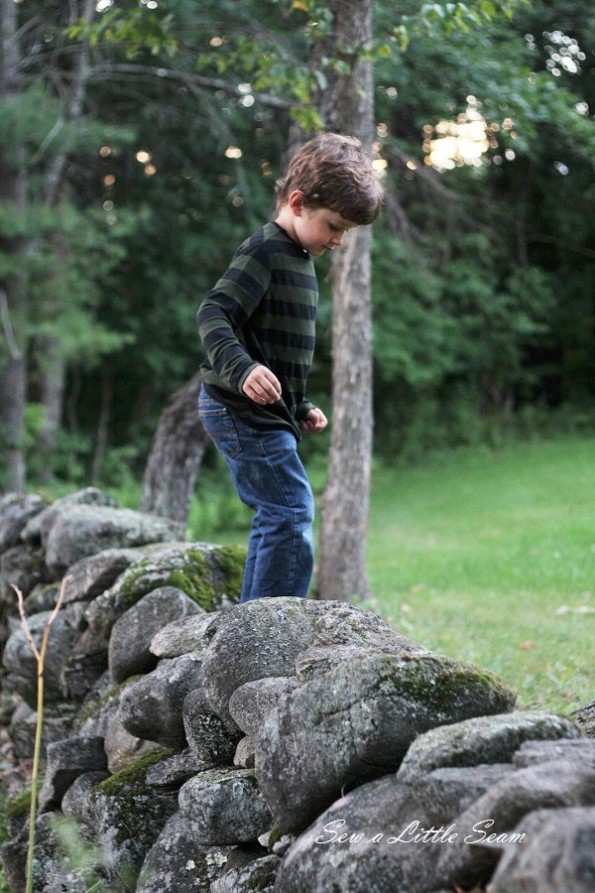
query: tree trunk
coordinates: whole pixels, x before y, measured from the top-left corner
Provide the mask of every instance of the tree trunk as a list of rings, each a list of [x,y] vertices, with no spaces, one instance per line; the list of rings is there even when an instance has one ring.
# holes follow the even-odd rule
[[[42,471],[42,478],[47,484],[52,478],[51,455],[56,445],[56,437],[62,419],[66,377],[66,365],[64,357],[59,345],[55,339],[40,339],[36,345],[36,352],[39,357],[40,400],[44,410],[43,424],[39,434],[39,445],[44,457],[44,467]]]
[[[317,597],[347,600],[355,596],[366,598],[369,594],[366,565],[366,544],[372,447],[372,332],[371,309],[371,227],[359,227],[349,235],[343,248],[333,254],[333,372],[332,403],[333,411],[327,484],[324,492],[316,590]],[[323,56],[347,62],[350,67],[349,74],[329,78],[328,88],[321,95],[319,108],[327,129],[354,135],[370,148],[373,135],[373,84],[371,63],[361,59],[361,52],[369,46],[372,38],[372,0],[353,0],[349,3],[336,0],[329,5],[334,15],[334,27],[329,38],[315,47],[312,63],[316,66]]]
[[[332,399],[333,413],[327,482],[323,496],[319,562],[316,591],[318,597],[346,600],[356,596],[366,598],[369,594],[366,566],[366,544],[372,447],[372,377],[370,304],[364,297],[370,290],[370,263],[371,231],[369,227],[360,227],[351,234],[339,260],[333,267],[333,376]]]
[[[91,473],[91,483],[97,487],[106,456],[113,399],[114,381],[112,370],[103,366],[101,376],[101,393],[100,408]]]
[[[198,373],[172,397],[162,413],[144,473],[141,509],[186,524],[188,519],[190,502],[198,470],[209,441],[199,419],[197,405],[201,377]]]
[[[26,265],[22,262],[20,272],[6,275],[0,285],[0,305],[3,337],[0,343],[0,459],[2,464],[0,489],[22,493],[25,486],[25,465],[24,450],[27,367],[26,361],[27,289]],[[0,0],[0,103],[14,99],[19,93],[20,56],[18,39],[17,6],[13,0]],[[4,147],[0,159],[0,199],[19,216],[24,212],[26,201],[26,173],[23,146],[17,143]],[[20,256],[24,259],[27,249],[23,238],[4,238],[0,233],[0,250],[14,259]]]
[[[47,460],[45,464],[44,477],[49,480],[52,475],[52,452],[55,448],[57,435],[63,415],[66,369],[62,338],[58,334],[52,338],[46,337],[39,363],[41,382],[41,399],[45,414],[44,426],[41,433],[41,441]],[[62,110],[64,119],[70,122],[78,121],[83,114],[86,91],[91,70],[90,47],[85,40],[80,47],[74,60],[72,76],[69,80],[68,91],[64,96]],[[64,151],[49,160],[43,179],[43,199],[48,206],[54,206],[67,197],[71,189],[67,177],[68,156]],[[68,17],[71,24],[79,20],[91,23],[96,15],[96,0],[70,0]],[[53,250],[58,256],[67,255],[70,249],[63,239],[57,237]],[[103,462],[101,451],[96,450],[95,463],[98,455]],[[101,432],[102,415],[99,423]]]

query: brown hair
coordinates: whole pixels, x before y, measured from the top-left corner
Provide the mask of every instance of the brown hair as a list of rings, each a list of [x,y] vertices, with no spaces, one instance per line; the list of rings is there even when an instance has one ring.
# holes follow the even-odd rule
[[[314,208],[323,207],[338,212],[346,219],[359,225],[371,223],[378,215],[383,201],[383,189],[361,142],[355,138],[335,133],[326,133],[311,139],[298,150],[289,163],[286,174],[276,182],[275,191],[278,207],[286,203],[291,192],[298,189],[302,192],[305,206]]]

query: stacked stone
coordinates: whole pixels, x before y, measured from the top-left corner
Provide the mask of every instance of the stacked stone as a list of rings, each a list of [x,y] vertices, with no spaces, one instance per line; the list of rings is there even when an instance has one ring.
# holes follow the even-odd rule
[[[243,551],[184,541],[172,523],[117,508],[99,491],[87,490],[47,506],[37,497],[10,497],[0,502],[0,574],[2,597],[9,610],[3,684],[7,736],[18,763],[30,757],[35,720],[36,666],[14,608],[12,584],[23,590],[33,636],[38,640],[60,587],[64,603],[51,630],[46,680],[45,761],[36,832],[35,891],[82,893],[94,883],[137,893],[246,893],[256,889],[269,893],[422,893],[483,887],[493,893],[554,890],[592,891],[595,868],[595,748],[592,705],[572,718],[515,709],[515,694],[493,673],[429,652],[370,612],[339,602],[276,598],[236,605]],[[10,840],[1,850],[5,873],[15,893],[24,891],[27,825],[26,799],[13,792],[7,807]],[[64,850],[65,828],[79,846]]]

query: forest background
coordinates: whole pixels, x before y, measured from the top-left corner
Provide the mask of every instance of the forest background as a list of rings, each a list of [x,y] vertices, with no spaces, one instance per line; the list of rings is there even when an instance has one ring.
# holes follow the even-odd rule
[[[159,420],[168,400],[196,374],[201,355],[194,317],[201,299],[224,269],[236,244],[271,215],[274,180],[283,167],[296,126],[313,133],[321,124],[313,97],[350,67],[349,49],[307,65],[332,32],[338,4],[306,0],[125,0],[2,0],[2,54],[0,68],[0,491],[47,488],[52,492],[88,484],[138,493]],[[508,437],[595,429],[595,11],[579,0],[441,3],[375,1],[372,38],[363,49],[373,70],[373,153],[387,189],[386,211],[374,226],[372,265],[374,454],[390,464],[422,460],[429,452],[473,444],[501,445]],[[309,395],[331,414],[333,351],[330,261],[317,264],[321,290],[317,355]],[[329,441],[323,436],[303,443],[307,459],[324,463]],[[213,453],[206,452],[204,466],[224,475]]]

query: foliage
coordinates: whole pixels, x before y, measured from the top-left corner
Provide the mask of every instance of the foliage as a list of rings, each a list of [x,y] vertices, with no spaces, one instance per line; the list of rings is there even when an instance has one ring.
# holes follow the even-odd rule
[[[178,51],[178,42],[173,33],[174,17],[171,13],[163,16],[142,6],[123,9],[114,6],[105,10],[98,22],[76,21],[67,28],[65,32],[67,37],[75,41],[87,40],[93,46],[103,43],[108,44],[124,45],[127,58],[133,59],[146,49],[153,55],[164,53],[171,56]]]
[[[459,34],[476,34],[478,29],[490,25],[502,16],[511,19],[516,11],[531,0],[505,0],[496,4],[490,0],[475,0],[475,2],[440,2],[417,4],[403,4],[414,6],[412,13],[402,15],[400,23],[392,28],[390,35],[391,43],[380,43],[376,51],[380,57],[390,56],[392,52],[391,44],[396,42],[401,51],[406,51],[412,42],[422,36],[438,39],[450,38]]]
[[[32,370],[29,401],[39,406],[47,343],[57,346],[68,368],[62,425],[49,458],[29,452],[32,472],[50,464],[58,477],[90,476],[100,424],[106,424],[108,455],[101,464],[105,482],[130,489],[141,472],[158,417],[168,396],[193,374],[202,356],[193,320],[201,297],[218,277],[236,243],[271,213],[274,178],[280,170],[293,119],[313,130],[312,98],[347,61],[324,57],[314,72],[306,64],[311,47],[333,29],[332,7],[317,0],[201,3],[176,0],[152,10],[134,0],[103,5],[91,22],[70,22],[64,4],[33,1],[19,5],[24,78],[21,93],[0,107],[0,132],[7,154],[25,141],[30,199],[25,214],[0,200],[0,276],[23,270],[23,257],[12,250],[15,240],[25,240],[31,299],[27,333]],[[495,441],[532,405],[540,412],[591,400],[595,378],[593,169],[595,95],[587,61],[595,38],[595,15],[577,1],[426,3],[404,0],[398,6],[377,0],[375,42],[368,50],[376,71],[377,154],[389,193],[385,213],[375,225],[374,268],[376,443],[383,455],[411,455],[433,443]],[[470,165],[454,155],[449,168],[435,168],[429,155],[457,126],[484,127],[485,146]],[[322,293],[318,350],[311,388],[323,401],[330,392],[331,355],[327,268],[318,264]],[[73,118],[64,104],[72,62],[92,42],[83,114]],[[48,172],[63,157],[68,190],[55,207],[43,201]],[[41,410],[31,410],[30,436],[44,426]]]

